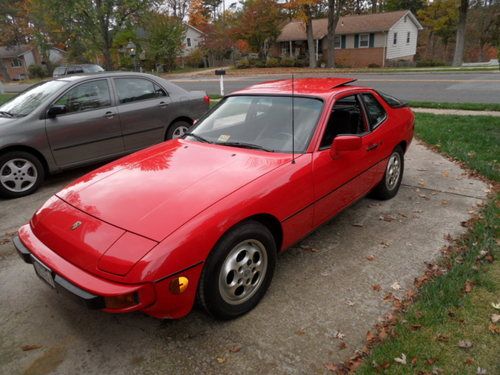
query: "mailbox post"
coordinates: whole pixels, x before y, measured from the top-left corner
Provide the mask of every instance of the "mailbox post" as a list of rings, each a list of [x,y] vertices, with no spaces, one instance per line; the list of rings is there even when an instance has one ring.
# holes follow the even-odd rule
[[[220,70],[215,70],[215,75],[219,76],[220,78],[220,95],[223,96],[224,96],[224,82],[223,77],[226,73],[226,71],[222,69],[218,69]]]

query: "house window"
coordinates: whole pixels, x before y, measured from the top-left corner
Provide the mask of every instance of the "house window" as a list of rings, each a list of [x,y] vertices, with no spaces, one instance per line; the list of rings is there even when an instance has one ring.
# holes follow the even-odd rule
[[[397,43],[397,32],[394,32],[393,37],[393,45],[396,45]]]
[[[339,35],[335,35],[334,42],[334,48],[337,48],[335,49],[341,48],[341,36]]]
[[[409,44],[410,42],[410,40],[411,32],[407,32],[407,34],[406,43]]]
[[[191,47],[191,38],[187,38],[187,46],[190,47]]]
[[[23,65],[22,60],[18,58],[14,58],[13,60],[12,58],[11,65],[13,67],[22,67]]]
[[[360,34],[359,39],[359,47],[361,48],[365,48],[369,47],[369,34]]]

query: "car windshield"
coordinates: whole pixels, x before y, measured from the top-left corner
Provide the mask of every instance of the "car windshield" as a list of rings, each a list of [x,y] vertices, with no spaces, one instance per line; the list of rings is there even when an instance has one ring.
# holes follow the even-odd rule
[[[89,65],[84,68],[85,71],[91,73],[95,73],[104,71],[105,70],[101,67],[97,65]]]
[[[292,96],[233,96],[224,99],[218,106],[197,124],[188,137],[201,141],[231,146],[259,149],[278,152],[292,152],[292,145],[295,152],[302,153],[306,150],[322,110],[323,103],[320,99],[300,97],[294,97],[292,102]],[[292,104],[294,109],[294,143],[292,137]]]
[[[0,108],[0,116],[18,117],[22,117],[29,114],[45,101],[45,99],[53,94],[62,87],[67,84],[67,82],[61,81],[49,81],[38,85],[22,93],[4,104]]]

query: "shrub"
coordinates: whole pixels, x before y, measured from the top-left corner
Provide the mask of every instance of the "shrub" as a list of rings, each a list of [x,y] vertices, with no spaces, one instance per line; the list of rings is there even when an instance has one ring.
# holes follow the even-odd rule
[[[370,63],[369,65],[368,63],[368,68],[380,68],[380,65],[375,63]]]
[[[278,59],[277,58],[269,57],[266,62],[266,67],[278,67],[280,64]]]
[[[430,67],[443,66],[448,65],[444,62],[439,60],[428,59],[424,59],[416,62],[416,66],[419,67]]]
[[[246,69],[250,68],[250,63],[248,59],[246,58],[244,58],[236,62],[236,68],[239,69]]]
[[[203,61],[203,52],[198,48],[194,50],[189,54],[189,55],[185,57],[185,65],[195,68],[203,67],[204,66]]]
[[[30,77],[33,78],[43,78],[48,76],[48,72],[46,67],[43,65],[33,64],[28,67],[28,72]]]
[[[281,59],[280,66],[285,67],[291,67],[295,66],[295,59],[291,57],[282,57]]]
[[[266,66],[266,61],[262,60],[255,60],[255,67],[260,68],[265,68]]]

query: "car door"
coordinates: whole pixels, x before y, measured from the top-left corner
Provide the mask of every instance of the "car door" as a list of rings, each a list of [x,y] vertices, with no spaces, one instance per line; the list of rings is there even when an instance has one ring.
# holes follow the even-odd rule
[[[125,151],[132,151],[140,149],[165,140],[166,128],[170,122],[169,109],[169,105],[171,101],[166,90],[151,80],[140,77],[121,77],[113,79],[118,101],[118,110],[122,126]]]
[[[113,104],[108,79],[97,79],[78,84],[67,91],[55,101],[52,105],[64,106],[65,112],[53,118],[45,118],[47,136],[54,158],[58,166],[62,167],[104,159],[123,153],[123,143],[120,123],[116,108]]]
[[[337,99],[333,106],[321,140],[319,148],[313,155],[313,173],[315,202],[314,217],[314,226],[319,225],[329,219],[345,207],[368,192],[372,186],[370,150],[368,146],[373,140],[370,134],[361,100],[357,94],[350,94]],[[342,152],[332,158],[330,151],[333,140],[339,135],[355,135],[361,137],[362,145],[358,150]]]

